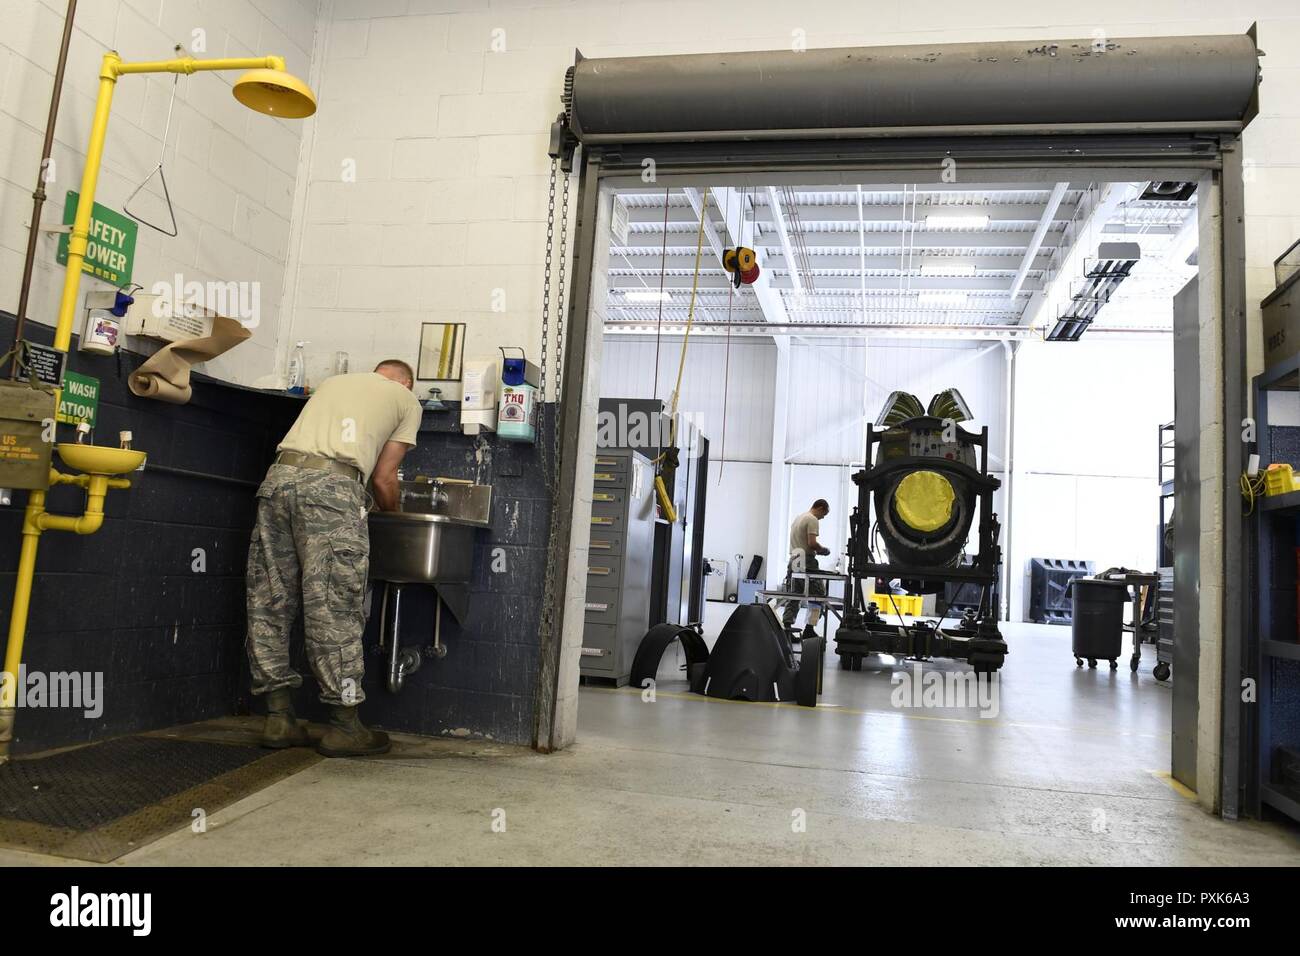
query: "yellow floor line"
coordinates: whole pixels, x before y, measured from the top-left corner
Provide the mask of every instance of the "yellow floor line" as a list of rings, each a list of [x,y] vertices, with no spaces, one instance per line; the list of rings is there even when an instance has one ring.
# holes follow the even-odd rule
[[[758,706],[789,709],[807,714],[826,713],[975,725],[1009,728],[1036,729],[1110,737],[1138,737],[1160,739],[1169,739],[1169,734],[1146,734],[1113,729],[1095,730],[1001,720],[997,718],[954,718],[890,711],[856,709],[830,704],[820,704],[817,708],[804,707],[792,702],[754,702],[710,697],[698,694],[656,690],[656,696],[679,700],[720,704],[737,704],[752,707]],[[584,685],[581,691],[625,695],[640,695],[644,691],[630,686],[621,688]]]
[[[1157,770],[1148,770],[1150,774],[1165,783],[1176,793],[1186,799],[1194,801],[1197,800],[1197,793],[1174,778],[1170,772]]]

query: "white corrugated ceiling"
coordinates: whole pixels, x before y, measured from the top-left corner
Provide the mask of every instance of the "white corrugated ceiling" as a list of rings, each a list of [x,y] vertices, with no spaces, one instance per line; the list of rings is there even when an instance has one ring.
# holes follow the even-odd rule
[[[1042,329],[1053,325],[1068,253],[1077,243],[1088,257],[1102,241],[1131,241],[1141,245],[1141,259],[1098,316],[1096,327],[1165,330],[1172,320],[1168,300],[1196,271],[1185,260],[1195,252],[1196,201],[1140,199],[1143,183],[1118,205],[1101,202],[1105,186],[1090,183],[977,185],[953,183],[844,189],[809,188],[664,190],[650,185],[618,194],[630,221],[626,239],[611,237],[606,326],[630,331],[652,327],[681,328],[690,308],[699,224],[697,205],[706,194],[710,236],[704,244],[693,322],[703,330],[770,325],[779,317],[797,333],[968,327],[993,331],[1026,324]],[[773,293],[766,303],[749,285],[733,292],[714,248],[732,245],[738,231],[756,249]]]

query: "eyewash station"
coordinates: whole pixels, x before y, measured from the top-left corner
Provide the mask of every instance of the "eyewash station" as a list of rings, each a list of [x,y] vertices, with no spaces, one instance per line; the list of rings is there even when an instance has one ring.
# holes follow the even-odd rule
[[[92,240],[92,212],[108,137],[110,114],[118,82],[137,75],[235,71],[243,72],[233,85],[233,97],[249,109],[268,116],[295,119],[313,115],[317,101],[307,85],[287,72],[284,59],[278,56],[202,59],[187,56],[147,62],[124,62],[115,51],[103,55],[97,93],[75,215],[67,237],[66,266],[52,347],[29,343],[22,336],[43,190],[39,186],[12,354],[12,380],[0,383],[0,488],[28,491],[21,531],[21,542],[0,693],[0,763],[8,761],[14,731],[17,678],[23,659],[39,547],[45,531],[89,535],[98,532],[111,512],[109,491],[129,489],[135,479],[126,477],[145,467],[146,450],[134,447],[132,432],[121,431],[118,446],[87,441],[91,429],[86,422],[78,423],[75,440],[60,440],[58,410],[70,384],[71,344],[80,301],[81,277]],[[80,515],[55,514],[46,509],[47,492],[57,485],[73,485],[84,490],[84,504]],[[122,304],[121,294],[90,293],[86,306]],[[49,122],[52,133],[67,45],[66,34]],[[82,331],[82,348],[95,336],[89,321]]]

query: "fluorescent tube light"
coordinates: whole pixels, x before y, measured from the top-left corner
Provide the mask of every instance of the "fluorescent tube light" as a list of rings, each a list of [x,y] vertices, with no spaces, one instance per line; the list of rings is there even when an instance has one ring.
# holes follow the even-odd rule
[[[939,261],[922,264],[920,271],[922,276],[945,277],[971,277],[975,275],[977,269],[973,263]]]
[[[918,304],[924,308],[952,308],[965,306],[967,302],[967,293],[959,291],[920,291],[918,295]]]
[[[930,229],[982,229],[987,227],[990,221],[990,217],[986,215],[951,215],[937,214],[926,216],[926,227]]]
[[[624,299],[629,302],[644,303],[655,303],[661,301],[668,302],[672,300],[672,294],[668,291],[660,292],[656,290],[624,290]]]

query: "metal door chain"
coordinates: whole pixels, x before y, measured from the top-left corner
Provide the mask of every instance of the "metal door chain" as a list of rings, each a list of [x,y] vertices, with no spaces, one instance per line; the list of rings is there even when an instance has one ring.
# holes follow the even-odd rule
[[[555,293],[556,302],[554,355],[548,360],[550,329],[553,262],[555,231],[557,177],[559,173],[559,161],[553,158],[550,171],[542,309],[539,424],[542,432],[539,452],[545,483],[551,497],[546,569],[539,633],[543,642],[554,636],[558,622],[555,610],[559,597],[555,590],[561,585],[555,572],[561,548],[567,548],[567,540],[558,526],[560,451],[560,409],[565,322],[568,217],[570,178],[566,173],[562,182],[559,234],[558,288]],[[548,366],[553,362],[553,405],[547,406]],[[552,436],[548,439],[545,434],[548,426]]]

